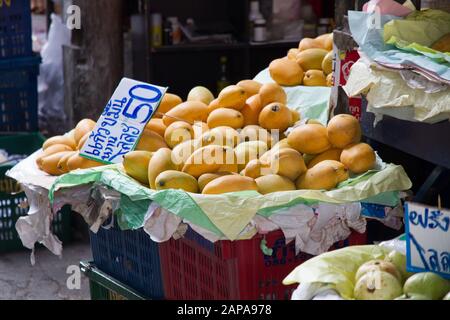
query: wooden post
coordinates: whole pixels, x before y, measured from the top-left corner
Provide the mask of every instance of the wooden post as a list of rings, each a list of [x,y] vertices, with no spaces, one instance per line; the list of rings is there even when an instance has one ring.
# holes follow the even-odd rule
[[[123,75],[123,63],[122,0],[73,0],[72,4],[81,7],[81,30],[72,30],[72,45],[64,48],[65,97],[65,109],[70,115],[73,124],[84,118],[89,118],[97,120]]]

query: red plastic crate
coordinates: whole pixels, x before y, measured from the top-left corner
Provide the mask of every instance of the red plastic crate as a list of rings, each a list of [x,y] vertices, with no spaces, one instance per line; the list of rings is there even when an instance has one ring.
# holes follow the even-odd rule
[[[220,241],[213,244],[195,232],[190,228],[183,239],[172,240],[160,244],[160,255],[166,299],[179,300],[286,300],[291,298],[292,292],[297,286],[284,286],[281,281],[297,266],[313,256],[302,252],[296,256],[294,241],[285,246],[285,239],[281,230],[274,231],[265,236],[259,235],[250,240],[228,241]],[[360,234],[353,232],[349,239],[338,243],[330,249],[334,249],[349,245],[366,244],[366,234]],[[265,256],[260,248],[261,240],[265,237],[268,247],[273,249],[273,256]]]

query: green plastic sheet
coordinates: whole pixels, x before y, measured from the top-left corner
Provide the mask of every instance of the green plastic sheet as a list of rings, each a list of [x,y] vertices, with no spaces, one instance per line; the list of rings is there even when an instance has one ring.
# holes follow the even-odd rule
[[[380,171],[372,171],[352,179],[348,184],[344,184],[332,191],[314,190],[299,190],[262,195],[257,192],[241,192],[217,195],[192,194],[181,190],[170,190],[156,191],[140,184],[125,174],[121,165],[114,165],[75,171],[60,177],[56,180],[49,193],[51,203],[56,191],[62,188],[68,188],[84,184],[101,183],[114,189],[122,194],[119,224],[124,229],[136,229],[142,227],[149,204],[153,200],[162,207],[183,218],[222,237],[234,240],[238,239],[240,234],[256,214],[268,217],[281,209],[301,203],[308,204],[323,202],[339,204],[364,201],[370,199],[376,203],[393,206],[398,203],[397,191],[411,188],[411,183],[404,170],[401,166],[389,164]]]

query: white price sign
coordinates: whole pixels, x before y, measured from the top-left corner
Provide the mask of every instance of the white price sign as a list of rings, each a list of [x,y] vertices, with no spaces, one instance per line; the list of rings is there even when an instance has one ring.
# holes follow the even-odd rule
[[[415,203],[407,202],[405,206],[406,239],[407,253],[407,270],[411,272],[416,272],[431,271],[437,273],[446,278],[450,278],[450,210],[427,206]]]
[[[125,78],[123,78],[104,110],[98,121],[92,133],[80,152],[81,156],[97,161],[108,164],[117,163],[121,163],[124,155],[134,150],[146,125],[156,111],[163,97],[167,90],[167,88],[157,86]]]

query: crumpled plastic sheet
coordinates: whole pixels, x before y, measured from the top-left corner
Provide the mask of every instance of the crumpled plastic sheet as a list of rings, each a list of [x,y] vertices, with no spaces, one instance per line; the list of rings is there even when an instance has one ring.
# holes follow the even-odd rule
[[[25,247],[31,250],[30,261],[33,266],[35,263],[35,256],[34,251],[36,243],[41,243],[53,253],[58,256],[61,256],[62,252],[62,243],[57,236],[52,233],[50,229],[53,211],[50,208],[50,203],[48,197],[48,190],[28,184],[23,184],[22,187],[26,194],[28,201],[29,209],[28,216],[20,217],[16,223],[16,229],[24,247]]]

